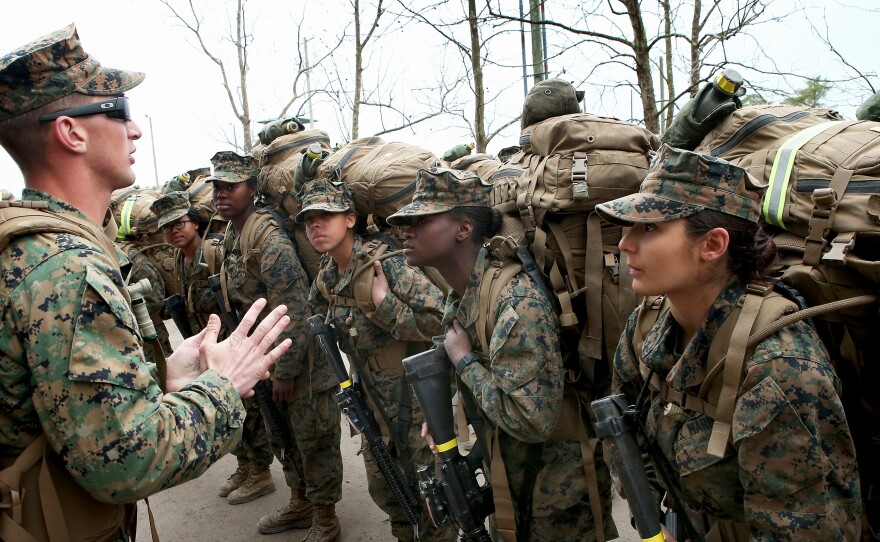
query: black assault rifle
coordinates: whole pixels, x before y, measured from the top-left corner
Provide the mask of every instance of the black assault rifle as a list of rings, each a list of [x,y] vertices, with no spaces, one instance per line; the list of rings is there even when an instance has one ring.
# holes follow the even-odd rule
[[[491,538],[484,524],[486,518],[495,511],[491,485],[487,480],[481,486],[477,477],[477,471],[482,470],[483,440],[479,439],[469,454],[465,456],[460,454],[454,430],[451,391],[451,367],[441,343],[435,340],[435,349],[403,359],[406,376],[412,386],[424,414],[440,460],[439,468],[442,479],[438,480],[425,465],[418,468],[420,494],[425,501],[433,524],[439,526],[452,519],[460,529],[462,542],[490,542]]]
[[[624,395],[613,395],[591,402],[591,408],[596,419],[596,435],[610,444],[612,461],[618,474],[637,530],[643,540],[664,540],[661,531],[658,505],[655,501],[636,436],[637,432],[641,434],[645,448],[659,480],[667,490],[667,501],[670,506],[664,517],[664,523],[674,539],[704,542],[702,534],[696,530],[687,513],[678,480],[655,440],[649,437],[640,416],[642,398],[645,392],[644,387],[634,405],[628,405]]]
[[[272,440],[279,452],[279,459],[285,460],[288,450],[296,449],[293,436],[288,430],[274,402],[271,390],[264,380],[259,380],[254,386],[254,399],[264,419]],[[209,276],[208,280],[230,332],[234,331],[239,326],[239,320],[233,309],[226,310],[226,303],[221,287],[219,274]],[[289,462],[296,467],[296,460]]]
[[[374,458],[395,498],[409,521],[413,525],[416,538],[418,538],[418,527],[421,511],[418,500],[392,456],[382,437],[379,426],[368,404],[356,371],[350,378],[343,361],[333,331],[324,323],[325,315],[314,315],[308,319],[309,331],[316,340],[326,357],[340,384],[340,390],[337,394],[337,400],[340,409],[356,432],[363,435],[367,446]]]
[[[170,315],[179,331],[184,338],[191,337],[193,333],[186,310],[184,298],[181,294],[174,294],[164,299],[164,305],[166,313]]]

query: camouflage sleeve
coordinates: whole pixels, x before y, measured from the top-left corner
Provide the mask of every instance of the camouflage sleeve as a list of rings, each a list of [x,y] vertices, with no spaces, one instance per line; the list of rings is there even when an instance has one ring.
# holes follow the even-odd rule
[[[21,328],[27,330],[25,351],[35,387],[32,400],[44,433],[79,483],[97,499],[109,502],[131,502],[196,477],[237,443],[244,414],[243,404],[231,384],[216,371],[208,371],[180,392],[164,395],[145,367],[142,349],[135,328],[134,317],[119,288],[122,279],[104,254],[85,250],[75,253],[69,250],[53,256],[36,269],[17,287],[14,302]]]
[[[558,339],[560,328],[551,306],[544,300],[533,297],[515,296],[500,300],[496,322],[490,341],[490,359],[489,368],[475,362],[464,369],[462,379],[472,390],[481,409],[490,420],[512,436],[527,442],[545,441],[550,435],[561,411],[563,391],[562,361]]]
[[[640,389],[642,382],[638,367],[639,363],[632,344],[639,312],[638,307],[629,317],[625,328],[621,335],[616,348],[612,378],[612,394],[624,394],[630,401],[634,401]]]
[[[260,270],[260,279],[266,288],[266,296],[269,303],[268,309],[281,304],[287,305],[291,323],[279,339],[291,338],[292,346],[275,364],[274,377],[284,379],[295,378],[301,373],[310,339],[308,332],[307,318],[312,314],[309,308],[308,299],[309,286],[307,277],[294,248],[289,239],[277,228],[268,236],[261,253]]]
[[[733,423],[734,442],[738,449],[739,471],[744,490],[745,514],[754,540],[782,540],[796,533],[799,540],[853,540],[857,538],[859,499],[858,477],[856,473],[855,450],[839,396],[840,384],[829,363],[827,353],[815,333],[802,321],[760,344],[749,365],[743,385],[745,391],[737,402]],[[795,352],[780,345],[795,345]]]
[[[432,336],[442,334],[441,318],[445,299],[442,291],[436,286],[418,269],[407,265],[403,256],[399,255],[383,260],[383,270],[389,284],[389,289],[383,300],[374,311],[364,311],[372,322],[389,332],[396,339],[402,341],[430,341]]]
[[[214,314],[221,315],[220,310],[215,295],[209,286],[203,287],[194,286],[189,289],[188,295],[192,304],[193,312],[197,314],[207,315]]]
[[[310,288],[308,300],[310,308],[313,314],[317,314],[326,315],[329,309],[329,305],[326,299],[320,293],[314,281],[310,284]]]

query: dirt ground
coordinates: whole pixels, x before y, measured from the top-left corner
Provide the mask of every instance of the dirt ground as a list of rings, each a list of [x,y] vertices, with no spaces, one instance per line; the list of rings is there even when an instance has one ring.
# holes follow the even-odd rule
[[[245,504],[231,505],[216,494],[219,488],[236,467],[236,459],[228,454],[210,468],[199,478],[162,492],[150,499],[159,537],[164,542],[191,542],[214,541],[242,542],[253,541],[301,541],[308,530],[292,530],[274,535],[260,535],[256,528],[259,517],[283,507],[289,501],[290,493],[285,483],[280,463],[276,460],[271,467],[277,488],[275,492]],[[387,519],[369,497],[362,458],[357,454],[361,437],[348,438],[347,422],[343,421],[342,453],[344,470],[342,500],[337,505],[337,513],[341,520],[343,542],[394,542]],[[613,515],[623,542],[637,542],[641,538],[630,526],[626,502],[615,498]],[[137,542],[151,542],[147,507],[140,501]],[[168,331],[176,331],[169,320]],[[172,337],[172,345],[180,340]]]

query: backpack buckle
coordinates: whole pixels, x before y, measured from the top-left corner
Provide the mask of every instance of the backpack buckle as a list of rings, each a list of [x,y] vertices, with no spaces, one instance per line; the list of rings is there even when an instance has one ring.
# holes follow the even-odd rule
[[[572,199],[589,199],[589,188],[587,184],[588,168],[587,153],[575,153],[572,162],[571,176],[572,194]]]
[[[855,241],[855,235],[852,231],[847,233],[842,233],[836,236],[830,245],[829,251],[820,258],[822,262],[834,265],[845,265],[848,257],[848,252],[854,247]]]

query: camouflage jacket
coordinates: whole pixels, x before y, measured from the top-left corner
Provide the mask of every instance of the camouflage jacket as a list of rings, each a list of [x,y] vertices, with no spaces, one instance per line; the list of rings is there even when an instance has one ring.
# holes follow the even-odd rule
[[[151,292],[143,297],[154,325],[158,325],[163,322],[164,302],[166,295],[165,284],[163,278],[148,257],[132,242],[128,240],[116,240],[117,245],[125,252],[132,264],[125,278],[128,284],[133,284],[145,278],[149,280],[152,288]]]
[[[307,320],[312,314],[308,304],[309,281],[291,241],[272,218],[263,246],[252,246],[252,253],[245,264],[240,246],[240,235],[235,232],[231,223],[227,227],[223,247],[223,266],[226,276],[227,290],[230,303],[239,316],[243,315],[253,302],[262,297],[269,301],[260,318],[267,315],[271,309],[281,304],[287,305],[290,324],[283,334],[279,337],[279,341],[290,337],[293,346],[275,363],[273,371],[274,377],[284,379],[297,378],[303,375],[303,367],[313,358],[310,380],[313,391],[325,390],[337,383],[327,362],[310,347],[312,340],[308,332]],[[256,212],[248,220],[256,220]]]
[[[577,440],[548,440],[561,413],[563,390],[563,369],[558,337],[560,332],[559,322],[550,303],[526,273],[519,272],[499,297],[496,307],[481,309],[494,311],[496,324],[489,340],[489,353],[480,364],[474,363],[464,369],[461,380],[473,394],[489,426],[500,429],[499,440],[514,500],[518,498],[517,490],[522,486],[529,459],[527,443],[544,443],[533,494],[533,514],[539,517],[571,507],[587,494],[587,486],[580,445]],[[479,287],[485,273],[493,268],[491,257],[483,248],[477,259],[465,293],[460,299],[453,290],[448,297],[443,323],[448,326],[455,317],[465,327],[475,352],[481,348],[476,329],[480,308]]]
[[[197,333],[207,324],[207,320],[210,314],[221,314],[216,298],[207,280],[210,274],[209,270],[202,260],[202,250],[200,246],[194,253],[190,261],[185,261],[183,252],[178,249],[175,258],[177,274],[180,278],[184,297],[193,332]]]
[[[14,238],[0,256],[0,376],[0,454],[16,455],[42,432],[77,482],[98,500],[117,503],[131,502],[198,476],[238,443],[245,407],[229,381],[211,369],[180,391],[163,395],[144,364],[141,342],[116,260],[91,241],[70,234],[46,233]],[[26,189],[22,199],[46,201],[54,212],[85,218],[77,209],[42,192]],[[116,258],[126,260],[121,250]]]
[[[326,311],[327,321],[335,326],[341,333],[350,336],[350,330],[356,330],[351,346],[362,352],[381,348],[393,340],[430,342],[432,337],[441,333],[441,320],[444,295],[419,269],[408,266],[403,255],[399,254],[382,260],[382,265],[389,287],[385,297],[380,304],[371,311],[364,311],[359,308],[330,304],[320,293],[315,284],[311,289],[310,300],[317,311]],[[353,298],[352,277],[359,259],[364,252],[362,237],[356,236],[351,258],[344,274],[339,276],[337,264],[329,256],[324,255],[316,280],[328,285],[327,290],[336,295]],[[343,345],[344,350],[350,349],[348,345]]]
[[[761,342],[746,362],[745,375],[734,412],[732,438],[722,459],[706,453],[714,422],[709,416],[686,410],[653,397],[646,423],[649,434],[654,436],[680,480],[688,506],[716,518],[748,523],[753,540],[786,540],[796,534],[797,540],[856,540],[859,527],[860,492],[853,444],[839,396],[840,385],[823,344],[808,323],[802,321],[781,330]],[[716,300],[700,329],[677,357],[674,353],[680,329],[668,309],[663,311],[644,339],[641,359],[673,388],[696,395],[706,376],[706,360],[713,337],[743,292],[744,285],[734,279]],[[632,344],[638,310],[630,318],[616,353],[613,388],[634,400],[642,381]]]

